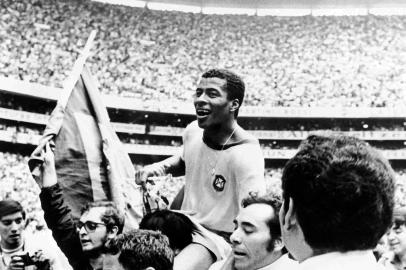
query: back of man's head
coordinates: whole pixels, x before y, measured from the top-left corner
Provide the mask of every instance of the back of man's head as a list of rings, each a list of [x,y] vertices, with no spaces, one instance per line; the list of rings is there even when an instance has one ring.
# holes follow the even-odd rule
[[[293,209],[307,244],[313,249],[321,252],[340,251],[365,250],[374,248],[381,237],[387,230],[391,224],[394,204],[394,174],[388,162],[374,149],[367,143],[355,138],[341,135],[333,135],[327,136],[311,135],[301,143],[298,153],[286,164],[283,172],[282,183],[284,202],[284,213],[288,211],[290,198],[293,202]]]
[[[143,230],[140,229],[123,233],[107,243],[107,251],[111,254],[118,254],[118,260],[119,262],[125,270],[142,270],[146,269],[163,270],[173,270],[173,265],[174,253],[170,247],[168,238],[164,235],[157,231]]]
[[[25,212],[23,209],[23,208],[20,203],[14,200],[4,200],[0,201],[0,219],[5,216],[21,212],[24,219],[25,219]]]
[[[117,226],[118,230],[118,234],[122,233],[124,227],[125,219],[125,214],[120,211],[115,203],[111,201],[97,201],[93,202],[88,202],[82,210],[82,215],[86,212],[87,212],[92,208],[101,207],[105,208],[105,210],[101,217],[101,219],[106,226],[107,230],[111,230],[114,226]]]
[[[156,231],[160,231],[169,238],[171,248],[175,251],[180,251],[192,242],[193,234],[199,233],[199,231],[195,224],[185,215],[181,213],[169,210],[155,210],[157,211],[148,214],[144,216],[140,224],[140,229],[143,229]]]

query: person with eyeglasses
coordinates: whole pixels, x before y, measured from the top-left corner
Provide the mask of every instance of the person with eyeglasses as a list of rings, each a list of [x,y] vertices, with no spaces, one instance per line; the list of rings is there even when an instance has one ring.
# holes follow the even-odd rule
[[[40,199],[44,214],[45,221],[52,232],[54,238],[57,243],[66,256],[69,262],[74,270],[99,270],[108,268],[104,259],[105,255],[104,250],[106,242],[111,239],[122,233],[124,225],[124,214],[119,211],[115,203],[110,201],[101,201],[88,203],[82,210],[81,215],[78,222],[75,222],[71,214],[71,211],[64,201],[62,189],[57,182],[57,178],[55,166],[54,155],[48,143],[43,153],[44,159],[44,164],[41,170],[41,177],[36,179],[37,183],[41,188]]]
[[[21,269],[44,270],[60,270],[64,269],[58,260],[55,253],[50,251],[45,242],[37,243],[25,237],[24,232],[26,221],[26,214],[19,202],[12,200],[1,200],[0,205],[0,270],[17,270]]]
[[[380,258],[379,263],[383,265],[387,270],[401,270],[406,269],[406,207],[401,207],[399,208],[395,208],[394,212],[394,216],[392,225],[387,234],[387,238],[389,247],[389,252],[386,253]]]

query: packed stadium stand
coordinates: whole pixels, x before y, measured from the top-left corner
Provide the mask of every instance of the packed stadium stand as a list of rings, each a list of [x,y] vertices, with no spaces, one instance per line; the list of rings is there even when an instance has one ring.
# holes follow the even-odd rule
[[[0,198],[22,199],[31,214],[39,211],[38,190],[27,169],[27,157],[35,147],[75,62],[91,30],[97,29],[97,36],[88,64],[98,81],[114,127],[136,166],[159,160],[178,151],[184,127],[194,119],[192,96],[200,75],[210,67],[224,67],[242,74],[247,84],[247,93],[238,123],[259,138],[266,160],[268,189],[278,189],[283,165],[295,152],[300,141],[313,131],[330,130],[360,137],[380,149],[391,162],[397,173],[399,184],[397,199],[406,206],[406,93],[404,89],[406,85],[406,16],[288,17],[233,15],[212,15],[150,10],[146,8],[134,8],[84,1],[4,0],[0,6]],[[167,176],[167,181],[160,189],[171,200],[184,180]]]
[[[101,89],[105,93],[148,100],[162,100],[173,99],[181,101],[190,100],[198,76],[205,70],[214,66],[230,68],[243,75],[250,90],[247,94],[246,104],[253,105],[302,107],[327,106],[360,106],[389,107],[401,105],[405,97],[406,76],[403,69],[406,62],[405,46],[406,16],[386,16],[317,17],[313,16],[284,17],[233,15],[212,15],[150,10],[145,8],[134,8],[77,0],[64,1],[18,0],[2,0],[0,36],[1,42],[0,59],[0,74],[6,76],[53,86],[61,87],[91,30],[97,29],[98,33],[90,62],[92,71],[102,85]]]

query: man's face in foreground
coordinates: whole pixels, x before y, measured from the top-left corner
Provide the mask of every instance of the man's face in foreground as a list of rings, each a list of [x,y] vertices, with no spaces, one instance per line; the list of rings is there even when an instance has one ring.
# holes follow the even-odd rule
[[[107,237],[107,229],[101,218],[106,209],[105,207],[95,207],[91,208],[81,216],[78,226],[79,231],[79,235],[83,251],[89,252],[101,249],[104,245],[106,241]]]
[[[230,238],[232,244],[233,254],[235,259],[234,264],[236,270],[253,270],[261,268],[271,263],[276,259],[272,255],[273,251],[268,251],[268,246],[272,239],[271,240],[270,230],[267,224],[268,220],[274,217],[274,211],[272,207],[266,204],[258,203],[260,204],[253,204],[241,209],[239,214],[234,222],[236,227]]]
[[[8,249],[12,249],[16,248],[21,245],[22,241],[22,233],[24,229],[25,222],[22,212],[18,212],[3,216],[0,220],[0,229],[1,243],[3,247]]]

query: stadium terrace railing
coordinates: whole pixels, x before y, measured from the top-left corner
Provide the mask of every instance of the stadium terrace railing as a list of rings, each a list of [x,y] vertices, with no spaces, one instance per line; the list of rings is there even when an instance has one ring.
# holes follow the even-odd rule
[[[180,152],[182,147],[168,146],[158,145],[136,144],[124,144],[124,148],[126,149],[129,154],[142,155],[170,156]],[[0,130],[0,141],[12,143],[38,145],[41,136],[36,134],[28,133],[18,132],[14,130]],[[270,149],[262,148],[263,154],[265,159],[289,159],[296,153],[297,149]],[[380,150],[385,157],[390,160],[406,160],[406,150]]]
[[[147,131],[146,125],[140,124],[130,124],[113,122],[112,125],[116,132],[131,134],[139,134],[163,136],[174,136],[181,137],[185,129],[180,127],[163,126],[149,125],[149,131]],[[300,140],[304,139],[309,135],[320,131],[280,130],[249,130],[249,132],[261,140]],[[0,119],[37,124],[45,126],[48,123],[49,115],[22,111],[4,108],[0,108]],[[402,140],[406,141],[406,131],[393,131],[390,130],[386,131],[355,131],[341,132],[339,133],[357,137],[364,140],[385,140],[389,141]]]
[[[243,106],[240,111],[240,117],[261,117],[290,118],[406,118],[406,106],[402,107],[389,107],[379,108],[367,107],[363,108],[357,107],[335,107],[331,108],[313,107],[285,107]],[[187,103],[177,102],[159,102],[151,100],[141,100],[133,98],[128,98],[109,95],[103,95],[103,99],[107,107],[117,109],[122,109],[138,111],[167,113],[174,114],[194,115],[195,111],[191,102]],[[38,84],[21,81],[15,79],[4,77],[0,77],[0,91],[50,100],[57,100],[62,91],[58,88],[45,86]]]

